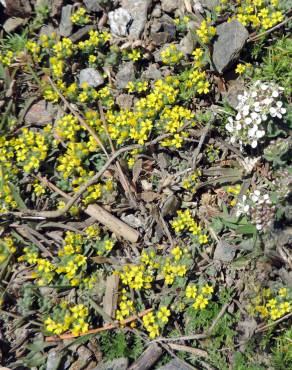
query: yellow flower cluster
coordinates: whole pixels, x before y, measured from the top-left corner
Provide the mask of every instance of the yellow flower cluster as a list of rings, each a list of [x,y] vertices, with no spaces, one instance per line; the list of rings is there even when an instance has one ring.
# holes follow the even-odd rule
[[[72,14],[70,18],[72,23],[75,24],[80,25],[84,25],[90,22],[90,19],[88,15],[86,15],[86,10],[84,7],[80,7],[77,11]]]
[[[154,278],[151,270],[150,269],[146,269],[146,266],[142,264],[138,265],[127,265],[123,266],[123,268],[122,272],[118,272],[119,275],[122,283],[132,289],[138,290],[143,289],[141,288],[147,289],[151,288],[151,282],[152,282]]]
[[[2,54],[1,52],[0,57],[0,63],[5,67],[9,67],[11,64],[14,57],[13,51],[9,50],[8,51]]]
[[[120,298],[119,307],[116,311],[116,312],[115,316],[117,320],[119,320],[122,325],[124,319],[135,313],[135,310],[133,301],[127,298],[125,289],[124,289]]]
[[[168,323],[171,313],[167,306],[161,306],[155,316],[153,313],[154,312],[150,312],[144,316],[143,317],[142,321],[145,328],[148,331],[150,339],[154,339],[156,337],[160,334],[160,330]]]
[[[10,256],[8,255],[14,254],[16,251],[16,247],[14,241],[11,236],[4,236],[0,242],[0,265]]]
[[[181,210],[177,211],[177,216],[171,223],[172,226],[177,233],[181,232],[186,231],[197,237],[198,241],[200,244],[204,244],[208,243],[208,239],[207,235],[202,232],[201,228],[196,222],[192,216],[190,210],[188,209],[184,211]]]
[[[197,287],[197,286],[193,284],[189,284],[186,288],[185,295],[188,299],[194,300],[192,307],[197,310],[198,309],[204,309],[208,305],[209,301],[212,297],[213,291],[214,293],[214,288],[211,286],[207,284],[201,287]]]
[[[174,137],[170,139],[166,139],[161,142],[161,146],[176,146],[174,147],[179,148],[182,146],[183,138],[187,136],[183,131],[181,134],[176,134],[177,131],[181,130],[186,123],[194,118],[194,114],[190,110],[185,108],[181,106],[176,105],[170,108],[167,107],[162,111],[158,125],[164,128],[166,132],[174,133]]]
[[[34,182],[33,186],[34,192],[36,195],[37,196],[41,196],[41,195],[45,194],[46,190],[43,186],[43,185],[37,182]]]
[[[182,187],[187,190],[189,190],[194,193],[196,191],[195,188],[198,182],[198,180],[201,175],[202,174],[200,170],[196,170],[196,171],[185,178],[183,179],[182,183]]]
[[[36,265],[32,275],[33,278],[37,279],[37,284],[41,286],[49,284],[54,281],[54,284],[70,284],[71,286],[75,286],[86,283],[91,286],[95,280],[94,276],[86,276],[88,262],[84,252],[89,244],[96,249],[98,254],[108,253],[114,247],[114,241],[106,237],[101,239],[99,232],[99,228],[96,226],[90,226],[85,232],[87,236],[69,231],[66,232],[63,248],[59,249],[57,258],[52,259],[39,257],[39,251],[34,247],[25,247],[23,250],[24,254],[17,259],[20,261],[24,261]]]
[[[203,44],[208,44],[212,38],[216,35],[216,28],[210,24],[212,23],[211,18],[207,18],[207,19],[202,21],[199,28],[197,29],[196,33],[200,40]]]
[[[89,325],[87,321],[89,315],[88,308],[81,304],[76,305],[69,308],[66,303],[62,303],[61,307],[54,308],[53,317],[48,317],[44,322],[46,332],[47,331],[54,334],[59,335],[67,331],[71,331],[73,335],[77,335],[87,333]]]
[[[140,60],[142,56],[140,51],[136,49],[133,49],[132,51],[127,54],[129,55],[127,55],[129,59],[135,62],[136,61]]]
[[[251,26],[256,29],[261,29],[265,30],[270,28],[279,23],[285,18],[283,14],[280,10],[276,10],[279,8],[279,0],[238,0],[237,2],[238,6],[231,10],[234,12],[235,9],[236,14],[228,19],[230,21],[236,19],[240,22],[245,26]],[[229,9],[230,3],[225,0],[220,1],[220,6],[216,9],[218,13],[222,12]]]
[[[133,81],[129,81],[126,87],[129,93],[133,93],[136,92],[141,93],[147,91],[148,87],[148,82],[146,81],[139,81],[135,82]]]
[[[259,314],[261,318],[265,318],[273,320],[276,320],[292,311],[292,303],[291,296],[289,293],[287,288],[283,287],[278,290],[276,294],[273,294],[269,288],[260,290],[257,296],[251,300],[251,304],[248,310],[253,314]]]
[[[39,44],[31,40],[28,40],[26,44],[26,48],[29,53],[31,54],[33,61],[38,62],[40,62],[42,58],[41,59],[40,52],[41,48]]]
[[[48,138],[46,133],[30,130],[27,128],[23,128],[17,136],[16,135],[9,140],[4,137],[1,138],[0,143],[0,150],[2,170],[0,171],[4,171],[4,180],[9,180],[11,176],[18,173],[18,168],[22,169],[27,173],[29,173],[38,170],[40,165],[47,158],[48,144]],[[9,188],[6,183],[2,188],[0,195],[1,199],[8,197],[5,202],[12,204]]]
[[[162,51],[161,50],[160,56],[161,54],[161,59],[164,64],[173,65],[177,64],[183,58],[184,54],[178,49],[177,45],[173,44],[170,44],[169,46]]]

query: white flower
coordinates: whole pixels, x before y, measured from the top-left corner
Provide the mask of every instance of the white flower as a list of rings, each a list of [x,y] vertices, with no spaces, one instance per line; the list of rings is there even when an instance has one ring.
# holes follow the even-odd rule
[[[253,202],[257,202],[259,200],[260,196],[261,195],[259,190],[255,190],[251,195],[251,198]]]
[[[286,109],[284,108],[282,108],[283,103],[281,101],[277,101],[276,103],[276,107],[270,107],[269,112],[272,117],[275,117],[282,118],[282,115],[286,113]]]
[[[247,116],[249,113],[249,107],[250,106],[247,105],[243,106],[242,111],[243,116]]]
[[[264,84],[261,84],[260,88],[264,91],[266,91],[268,89],[268,85]]]
[[[251,143],[251,147],[254,148],[256,148],[258,143],[257,144],[257,140],[253,140]]]
[[[247,119],[246,117],[244,121],[246,125],[248,125],[252,123],[252,119],[249,117],[247,117]]]
[[[237,119],[235,120],[240,120],[242,117],[240,113],[238,112],[235,118]]]
[[[242,126],[239,122],[236,122],[236,123],[235,127],[237,131],[241,130]]]
[[[263,130],[258,130],[256,133],[256,137],[259,139],[263,137],[265,135],[265,131]]]
[[[279,96],[279,94],[278,90],[274,90],[272,93],[272,97],[276,97],[275,98]]]

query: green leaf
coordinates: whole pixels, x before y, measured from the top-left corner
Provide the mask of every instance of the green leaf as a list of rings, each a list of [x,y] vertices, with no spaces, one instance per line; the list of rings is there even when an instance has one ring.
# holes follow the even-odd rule
[[[255,226],[250,224],[249,225],[245,225],[239,226],[236,228],[236,232],[240,234],[255,234],[256,232],[257,231]]]
[[[14,199],[17,204],[17,205],[20,210],[24,210],[27,209],[27,208],[19,193],[17,188],[10,182],[9,181],[8,185],[11,191],[12,195]]]

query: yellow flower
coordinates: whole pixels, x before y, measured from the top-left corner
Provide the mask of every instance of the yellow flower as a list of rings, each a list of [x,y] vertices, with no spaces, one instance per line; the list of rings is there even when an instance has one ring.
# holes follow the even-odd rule
[[[203,294],[207,294],[208,295],[213,293],[214,289],[212,286],[206,285],[203,287],[202,288],[202,292]]]
[[[279,296],[283,298],[287,296],[288,292],[287,293],[287,288],[280,288],[278,292]]]
[[[195,285],[188,285],[186,289],[186,290],[185,294],[187,298],[194,298],[192,299],[196,298],[197,293],[197,289]]]
[[[235,72],[239,74],[243,74],[245,72],[246,68],[246,66],[242,64],[238,64],[235,70]]]
[[[181,249],[178,246],[176,247],[171,250],[171,254],[173,255],[175,260],[177,261],[180,260],[181,257],[183,253]]]
[[[207,235],[203,234],[201,234],[200,236],[199,234],[198,240],[200,244],[204,244],[208,243],[208,239]]]
[[[162,306],[159,311],[158,310],[157,316],[163,323],[167,323],[169,319],[168,318],[170,315],[170,311],[166,306]]]

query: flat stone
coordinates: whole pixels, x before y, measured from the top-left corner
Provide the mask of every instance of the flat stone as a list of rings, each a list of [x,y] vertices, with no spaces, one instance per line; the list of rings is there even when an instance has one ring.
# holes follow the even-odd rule
[[[104,79],[103,77],[96,69],[92,68],[86,68],[82,70],[81,69],[79,76],[79,86],[83,85],[82,84],[82,83],[87,82],[90,86],[95,87],[102,85],[104,83]]]
[[[181,6],[181,0],[161,0],[161,6],[163,11],[168,12],[172,12]]]
[[[195,42],[193,38],[192,33],[189,31],[181,40],[178,46],[178,49],[185,55],[190,55],[193,51],[194,50]]]
[[[34,104],[33,104],[26,114],[24,118],[25,123],[27,124],[31,124],[44,125],[52,122],[53,117],[49,111],[48,110],[47,104],[45,100],[42,100],[38,102]]]
[[[62,36],[67,37],[71,34],[73,29],[73,25],[71,20],[70,18],[72,13],[73,7],[72,5],[67,5],[63,7],[62,6],[61,19],[59,27],[59,34]]]
[[[5,0],[6,8],[5,13],[10,16],[18,16],[24,18],[28,17],[32,12],[32,9],[29,1],[27,0]]]
[[[150,7],[152,3],[152,0],[122,0],[122,7],[127,10],[130,14],[133,20],[133,21],[130,26],[129,31],[129,36],[134,39],[139,39],[140,35],[141,35],[147,20],[147,14]]]
[[[155,19],[151,26],[150,31],[150,39],[157,45],[162,45],[175,39],[176,32],[176,28],[173,22],[173,19],[166,14],[165,14],[159,19]]]
[[[116,103],[118,104],[121,109],[131,109],[133,102],[133,96],[129,94],[120,94],[116,99]]]
[[[201,5],[205,8],[206,8],[210,10],[214,10],[216,6],[220,5],[220,1],[218,0],[200,0]]]
[[[220,242],[219,241],[214,252],[214,260],[219,260],[223,262],[230,262],[234,259],[236,251],[234,247],[233,247],[229,244],[223,241]]]
[[[132,62],[125,62],[120,68],[116,75],[116,86],[118,89],[122,89],[126,87],[128,83],[129,82],[134,80],[135,78],[135,74],[134,63]]]
[[[157,64],[150,64],[146,70],[142,72],[141,78],[145,80],[154,80],[154,81],[158,80],[162,78],[162,75]]]
[[[100,364],[92,370],[127,370],[128,364],[128,359],[126,358],[119,358],[111,361],[109,361],[103,364]]]
[[[115,10],[108,13],[109,23],[111,31],[114,35],[119,36],[127,36],[128,34],[128,26],[129,26],[132,19],[131,15],[130,15],[129,11],[123,8],[119,8]]]
[[[27,19],[18,17],[13,17],[6,20],[3,25],[3,29],[8,33],[12,32],[18,28],[20,26],[26,23]]]
[[[238,20],[234,20],[230,22],[225,22],[217,27],[217,31],[218,39],[214,42],[213,57],[212,55],[214,65],[219,73],[223,72],[238,58],[241,51],[249,35],[247,30]]]
[[[186,365],[182,362],[176,359],[174,359],[167,364],[160,367],[156,370],[190,370],[190,367]]]
[[[83,0],[83,2],[85,6],[88,11],[95,12],[102,11],[102,8],[100,4],[100,0]]]

